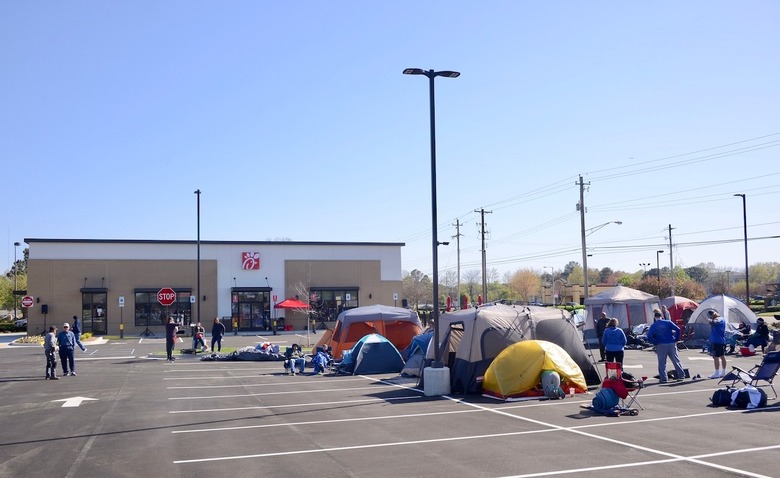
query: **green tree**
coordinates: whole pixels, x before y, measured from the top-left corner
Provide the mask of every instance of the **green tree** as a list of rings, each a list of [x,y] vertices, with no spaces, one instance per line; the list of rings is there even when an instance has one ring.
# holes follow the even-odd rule
[[[569,276],[578,268],[582,269],[579,263],[575,261],[571,261],[565,265],[560,277],[565,280],[570,281]]]
[[[415,268],[411,273],[405,273],[403,279],[403,292],[409,303],[410,307],[416,308],[422,303],[429,303],[432,299],[432,282],[430,278]]]
[[[580,284],[584,285],[584,278],[583,271],[582,267],[578,264],[574,262],[574,266],[569,272],[565,279],[567,283],[574,284]],[[572,262],[568,263],[572,265]]]
[[[513,275],[508,285],[511,290],[515,293],[520,300],[528,301],[535,297],[539,291],[541,284],[538,274],[534,271],[530,269],[518,269]]]

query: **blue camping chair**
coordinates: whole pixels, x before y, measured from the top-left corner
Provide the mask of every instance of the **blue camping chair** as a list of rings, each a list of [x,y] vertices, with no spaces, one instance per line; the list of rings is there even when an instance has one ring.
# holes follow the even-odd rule
[[[754,387],[769,386],[772,390],[774,394],[774,399],[779,397],[773,385],[773,380],[780,369],[780,351],[772,352],[765,355],[761,364],[759,364],[748,370],[744,370],[736,366],[732,366],[732,371],[725,375],[719,382],[719,384],[724,381],[731,381],[731,386],[734,386],[737,382],[741,382],[745,385],[750,385]]]

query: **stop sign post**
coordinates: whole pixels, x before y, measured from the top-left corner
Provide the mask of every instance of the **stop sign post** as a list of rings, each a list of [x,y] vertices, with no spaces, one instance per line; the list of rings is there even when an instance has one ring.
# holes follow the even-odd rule
[[[169,287],[165,287],[160,289],[157,294],[157,299],[159,303],[163,306],[167,307],[172,305],[176,300],[176,293],[173,289]]]
[[[28,308],[34,306],[34,300],[32,296],[27,295],[23,297],[21,303],[22,307]]]

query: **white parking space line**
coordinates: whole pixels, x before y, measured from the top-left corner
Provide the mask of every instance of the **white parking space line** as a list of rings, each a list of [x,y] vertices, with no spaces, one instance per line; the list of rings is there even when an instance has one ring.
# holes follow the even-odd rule
[[[164,373],[195,373],[202,372],[207,373],[207,372],[230,371],[261,371],[265,369],[257,367],[245,368],[215,368],[207,367],[200,369],[196,370],[188,369],[182,369],[178,368],[178,363],[176,369],[165,370]],[[202,365],[202,363],[194,363],[192,364],[186,364],[189,365]],[[277,367],[273,370],[282,370]],[[281,365],[283,362],[277,362]]]
[[[218,399],[226,399],[244,397],[254,397],[278,395],[310,394],[313,390],[296,390],[292,391],[281,391],[256,393],[225,395],[201,396],[171,397],[167,398],[170,400],[195,400]],[[361,390],[378,390],[376,385],[366,387],[347,388],[327,389],[317,389],[315,393],[340,392],[347,392]]]
[[[492,412],[520,420],[583,436],[629,448],[663,456],[678,461],[686,461],[739,474],[741,470],[716,464],[705,462],[695,458],[689,458],[673,453],[667,452],[660,450],[603,436],[595,435],[574,427],[566,427],[549,423],[539,420],[507,413],[492,408]],[[525,475],[516,475],[519,476],[543,476],[573,473],[570,471],[556,471],[541,474]],[[474,407],[482,409],[483,406],[475,404],[469,404],[447,396],[443,396],[445,398]],[[763,477],[762,475],[751,474],[750,476]],[[593,469],[601,469],[597,467]]]
[[[219,413],[230,411],[258,410],[271,409],[305,407],[309,407],[327,405],[338,405],[356,403],[368,403],[377,402],[377,403],[394,401],[420,399],[425,397],[418,395],[410,396],[386,398],[379,398],[352,400],[328,402],[319,401],[315,402],[296,404],[288,404],[268,406],[257,406],[205,409],[169,411],[168,414],[208,413],[210,412]]]
[[[232,376],[226,375],[215,376],[201,377],[163,377],[163,381],[169,381],[174,380],[178,381],[185,380],[230,380],[252,378],[256,379],[262,377],[258,374],[253,375]]]
[[[731,450],[709,454],[652,461],[629,463],[614,465],[607,465],[600,467],[595,467],[561,470],[550,472],[506,476],[500,478],[527,478],[560,475],[573,475],[577,473],[588,471],[601,471],[611,469],[628,468],[669,463],[685,461],[690,461],[699,464],[738,474],[738,476],[746,476],[758,478],[772,478],[772,477],[712,463],[699,461],[703,459],[724,456],[728,456],[736,454],[760,452],[780,448],[780,445],[773,445],[765,447],[754,448],[735,450]]]
[[[77,357],[76,360],[77,362],[84,361],[96,361],[105,360],[128,359],[134,359],[138,357],[130,355],[128,356],[111,356],[89,357]]]
[[[297,381],[278,381],[273,383],[240,384],[230,385],[208,385],[209,389],[228,388],[239,388],[262,387],[277,387],[291,385],[299,386],[307,382]],[[165,387],[169,390],[182,390],[193,389],[202,390],[204,386],[200,385],[194,386],[173,386]],[[366,382],[363,378],[344,378],[338,380],[338,383],[342,383],[352,381]],[[316,384],[319,382],[313,381],[307,383]]]
[[[170,433],[175,434],[198,433],[208,433],[218,431],[230,431],[260,428],[295,427],[304,425],[327,424],[331,424],[353,422],[397,419],[420,418],[442,415],[446,415],[472,413],[486,413],[481,410],[469,409],[467,410],[455,410],[443,412],[437,412],[413,414],[393,415],[387,416],[354,418],[297,422],[241,426],[186,430],[176,430]]]

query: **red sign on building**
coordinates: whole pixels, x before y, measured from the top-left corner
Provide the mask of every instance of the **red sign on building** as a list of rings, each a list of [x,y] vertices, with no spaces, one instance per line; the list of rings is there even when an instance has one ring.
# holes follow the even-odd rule
[[[160,304],[167,307],[172,305],[176,300],[176,293],[172,288],[166,287],[159,290],[157,294],[157,299]]]
[[[242,252],[242,270],[260,270],[260,252]]]

